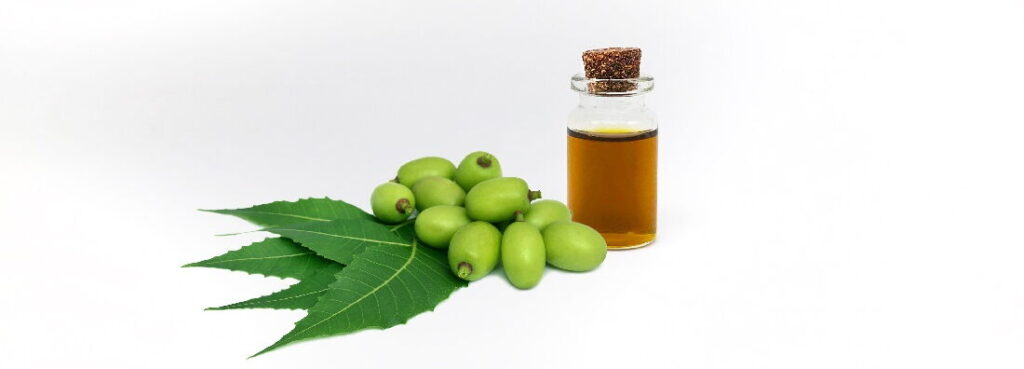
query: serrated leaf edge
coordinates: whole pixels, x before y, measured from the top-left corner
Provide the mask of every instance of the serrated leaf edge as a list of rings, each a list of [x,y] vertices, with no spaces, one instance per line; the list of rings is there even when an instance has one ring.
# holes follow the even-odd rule
[[[199,265],[213,258],[182,265],[181,268],[191,268],[198,267],[225,270],[233,272],[241,272],[250,275],[261,276],[267,278],[275,278],[283,280],[293,279],[300,280],[296,278],[279,276],[260,273],[237,269],[223,268],[206,265]],[[333,262],[344,266],[344,264],[326,258],[312,250],[303,246],[297,242],[293,241],[310,252],[299,254],[292,254],[288,257],[295,257],[303,255],[315,255]],[[273,257],[261,258],[243,258],[219,261],[214,264],[232,261],[245,260],[255,260],[275,258],[278,258],[282,256],[271,256]],[[236,249],[225,252],[225,254],[238,251],[253,244],[275,238],[275,237],[268,237],[261,240],[240,247]],[[276,237],[278,238],[290,239],[283,237]]]
[[[308,217],[299,215],[283,213],[265,211],[261,211],[244,209],[222,209],[218,210],[202,209],[198,209],[201,211],[214,213],[226,215],[233,215],[234,212],[242,211],[261,214],[272,215],[296,218],[311,221],[330,221],[330,219],[317,218],[313,217]]]
[[[206,263],[206,265],[200,265],[200,263],[204,263],[207,261],[203,261],[187,264],[182,267],[206,267],[210,265],[232,262],[254,260],[263,260],[284,258],[291,257],[303,256],[307,255],[316,254],[313,252],[307,252],[303,253],[299,253],[286,255],[279,255],[263,257],[253,257],[232,259]]]
[[[253,207],[265,205],[270,205],[280,203],[297,203],[306,200],[322,200],[342,202],[347,205],[351,206],[372,217],[372,215],[364,210],[354,205],[341,200],[336,200],[326,196],[321,198],[313,197],[300,198],[294,201],[282,200],[274,201],[270,203],[251,205],[247,208],[221,209],[197,209],[198,211],[226,215],[238,216],[234,212],[244,211],[263,214],[274,215],[304,219],[312,221],[331,221],[335,219],[326,219],[313,217],[309,217],[291,214],[274,212],[250,210]],[[263,231],[263,229],[236,233],[220,234],[216,236],[230,236],[247,233]]]
[[[298,308],[293,309],[287,308],[265,307],[252,307],[250,306],[259,303],[268,303],[288,300],[307,296],[315,294],[320,294],[329,290],[328,288],[287,297],[270,300],[260,301],[252,301],[278,293],[294,287],[294,285],[288,287],[267,295],[240,302],[217,307],[210,307],[203,310],[218,311],[240,309],[247,309],[268,308],[276,310],[304,310],[306,309]]]

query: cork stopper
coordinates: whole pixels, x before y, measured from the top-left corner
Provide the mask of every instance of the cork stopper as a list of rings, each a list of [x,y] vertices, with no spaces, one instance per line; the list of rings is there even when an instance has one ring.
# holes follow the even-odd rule
[[[639,71],[641,55],[641,49],[633,47],[611,47],[607,48],[588,50],[582,53],[582,59],[584,63],[585,76],[589,79],[632,79],[640,77]],[[598,81],[589,83],[588,88],[589,93],[616,92],[626,92],[636,88],[636,84],[629,81]]]

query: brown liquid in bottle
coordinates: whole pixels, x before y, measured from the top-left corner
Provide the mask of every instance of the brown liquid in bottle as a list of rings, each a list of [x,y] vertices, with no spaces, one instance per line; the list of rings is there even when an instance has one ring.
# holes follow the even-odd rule
[[[656,233],[657,195],[657,129],[642,132],[617,130],[581,132],[568,129],[568,205],[573,213],[573,220],[593,227],[603,235],[610,249],[619,249],[643,246],[653,241]]]

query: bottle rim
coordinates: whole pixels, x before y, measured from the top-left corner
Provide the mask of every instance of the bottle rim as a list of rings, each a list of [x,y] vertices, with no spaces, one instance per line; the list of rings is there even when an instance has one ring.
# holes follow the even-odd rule
[[[619,79],[610,79],[588,78],[581,74],[576,74],[572,76],[570,85],[573,90],[580,93],[597,96],[631,96],[645,93],[651,91],[654,86],[654,78],[648,75],[641,75],[637,78]]]

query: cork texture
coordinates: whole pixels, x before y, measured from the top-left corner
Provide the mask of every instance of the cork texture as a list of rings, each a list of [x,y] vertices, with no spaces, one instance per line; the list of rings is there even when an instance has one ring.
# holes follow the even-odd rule
[[[632,47],[611,47],[607,48],[588,50],[582,53],[582,57],[586,77],[592,79],[627,79],[638,78],[640,74],[641,49]],[[615,92],[626,92],[636,88],[636,84],[628,81],[599,81],[588,84],[588,90],[592,93]]]

